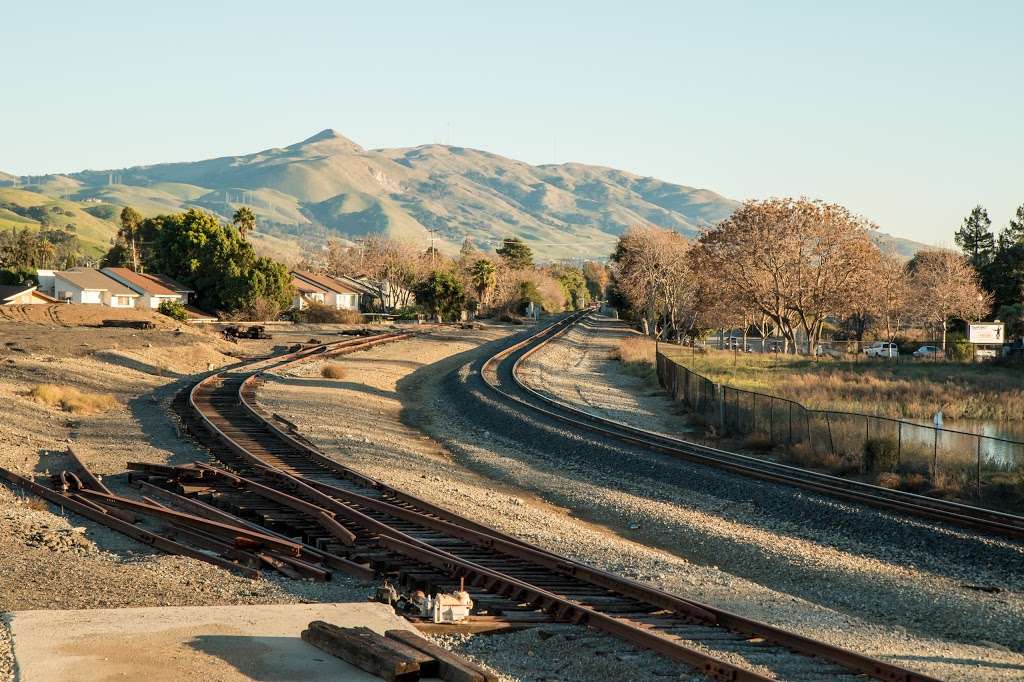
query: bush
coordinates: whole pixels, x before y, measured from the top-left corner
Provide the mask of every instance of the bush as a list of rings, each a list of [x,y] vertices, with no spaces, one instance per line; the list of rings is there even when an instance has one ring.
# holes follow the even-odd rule
[[[166,300],[161,303],[157,310],[161,314],[183,323],[188,321],[189,317],[184,304],[176,300]]]
[[[902,479],[900,475],[892,472],[886,472],[878,475],[875,482],[877,486],[893,490],[899,489],[902,483]]]
[[[310,323],[353,324],[362,324],[364,320],[362,314],[357,311],[346,309],[338,309],[319,303],[311,302],[304,310],[296,312],[294,316],[296,321]]]
[[[342,365],[334,363],[328,363],[323,366],[320,373],[322,377],[332,379],[343,379],[346,375],[346,371]]]
[[[893,438],[874,438],[864,441],[863,456],[864,469],[866,473],[882,473],[895,471],[899,459],[898,444]]]
[[[112,395],[83,392],[73,388],[47,384],[42,384],[34,387],[30,392],[30,396],[36,401],[49,406],[56,407],[75,414],[84,415],[96,414],[111,409],[118,404]]]
[[[974,350],[972,344],[961,334],[951,334],[947,339],[947,348],[946,352],[949,359],[959,362],[967,362],[973,359]]]

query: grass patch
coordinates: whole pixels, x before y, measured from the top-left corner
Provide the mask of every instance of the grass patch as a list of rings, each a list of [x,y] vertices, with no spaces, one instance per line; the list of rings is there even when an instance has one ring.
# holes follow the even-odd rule
[[[334,363],[327,363],[321,369],[321,376],[330,379],[343,379],[347,374],[345,369],[342,365]]]
[[[1000,365],[927,362],[899,364],[883,361],[863,361],[756,353],[747,354],[713,350],[697,356],[693,370],[717,383],[794,400],[811,409],[867,413],[891,417],[927,420],[940,408],[947,419],[1024,420],[1024,365]],[[665,344],[661,351],[687,367],[691,364],[691,352]]]
[[[42,384],[34,387],[29,394],[35,401],[53,407],[57,407],[77,415],[88,415],[97,414],[112,409],[118,404],[115,398],[108,394],[91,393],[80,391],[74,388],[49,384]]]
[[[656,345],[653,340],[645,336],[632,335],[621,339],[613,351],[612,356],[621,362],[625,371],[630,374],[644,379],[652,383],[657,383],[655,364]]]

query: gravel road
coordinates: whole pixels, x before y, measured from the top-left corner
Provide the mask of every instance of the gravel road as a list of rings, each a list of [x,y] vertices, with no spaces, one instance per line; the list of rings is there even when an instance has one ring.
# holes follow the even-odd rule
[[[327,452],[359,470],[541,546],[665,589],[951,680],[1019,679],[1024,670],[1022,631],[1020,586],[1023,564],[1020,544],[987,539],[736,477],[595,440],[511,410],[496,402],[480,382],[472,364],[504,344],[502,330],[438,333],[339,359],[349,373],[341,380],[321,379],[318,365],[303,366],[266,383],[259,397],[266,407],[287,417]],[[548,377],[579,372],[585,361],[574,355],[567,364],[554,355]],[[621,390],[620,410],[628,393],[616,378],[586,389],[592,393]],[[518,679],[544,679],[545,673],[520,672]],[[564,345],[588,346],[587,339],[568,337]],[[600,372],[586,382],[601,381]]]

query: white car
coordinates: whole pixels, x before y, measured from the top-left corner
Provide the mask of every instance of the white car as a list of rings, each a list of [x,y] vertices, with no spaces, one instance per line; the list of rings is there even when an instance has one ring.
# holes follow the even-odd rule
[[[890,342],[876,342],[864,350],[866,357],[899,357],[899,352],[897,344]]]

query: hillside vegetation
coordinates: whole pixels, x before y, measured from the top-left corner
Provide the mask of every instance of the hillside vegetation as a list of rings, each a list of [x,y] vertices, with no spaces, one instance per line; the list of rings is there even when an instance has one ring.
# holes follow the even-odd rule
[[[239,207],[247,204],[258,217],[257,233],[308,247],[332,236],[354,239],[373,234],[426,245],[433,229],[440,250],[454,253],[468,235],[483,249],[498,245],[505,236],[519,236],[542,258],[606,258],[616,239],[630,224],[647,223],[674,230],[689,237],[730,215],[738,204],[711,191],[678,185],[609,168],[574,163],[534,166],[483,151],[447,145],[427,145],[414,148],[367,150],[330,129],[298,143],[251,154],[198,161],[18,179],[0,175],[0,185],[18,184],[19,201],[30,202],[33,192],[49,201],[68,200],[79,206],[132,206],[146,216],[201,207],[226,219]],[[75,214],[83,242],[107,244],[116,231],[115,220],[86,220]],[[888,247],[909,256],[916,245],[879,234]],[[16,222],[9,214],[0,212],[0,226]]]

